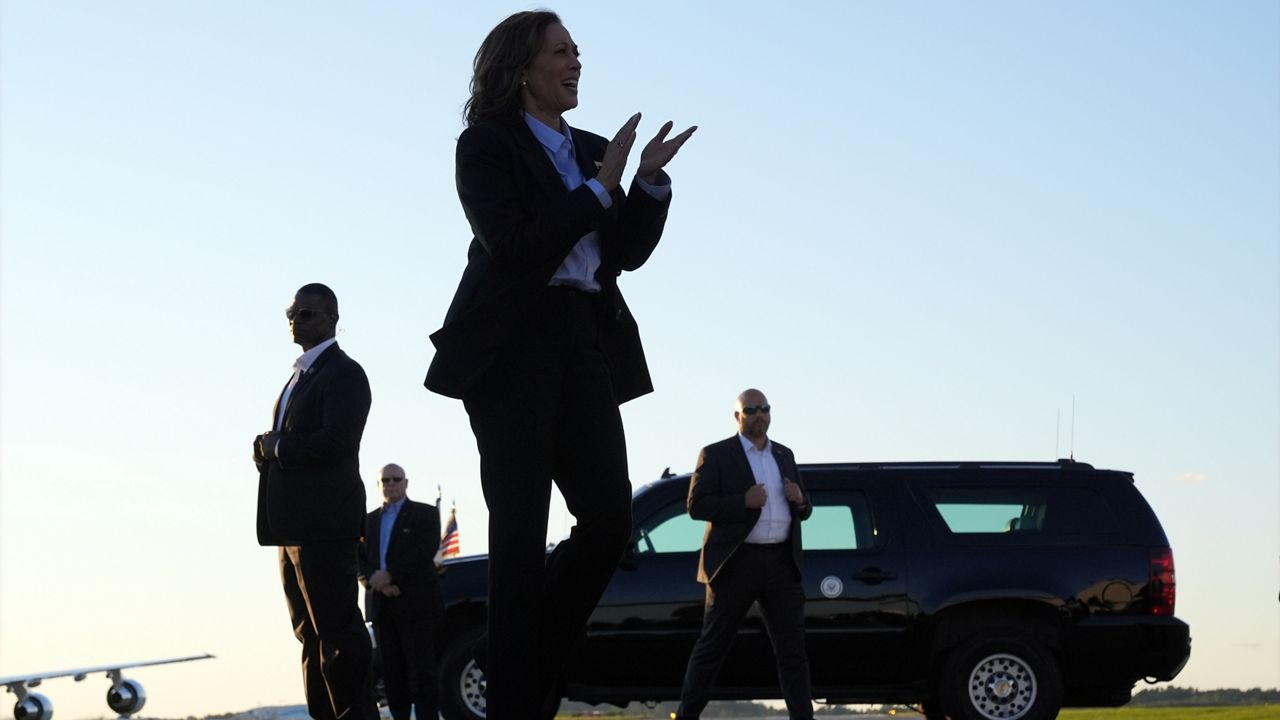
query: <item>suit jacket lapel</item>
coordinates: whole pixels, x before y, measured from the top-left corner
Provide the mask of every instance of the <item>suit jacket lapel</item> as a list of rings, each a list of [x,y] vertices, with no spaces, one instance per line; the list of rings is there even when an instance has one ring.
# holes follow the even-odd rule
[[[780,477],[785,481],[790,476],[789,467],[785,460],[785,457],[776,444],[770,443],[771,451],[779,470]],[[791,478],[794,483],[799,481],[795,478]]]
[[[756,479],[746,452],[742,444],[742,437],[736,433],[730,440],[731,454],[734,458],[732,461],[735,467],[734,475],[741,478],[741,488],[744,492],[756,484]],[[743,542],[752,530],[762,513],[762,509],[758,508],[746,509],[748,521],[737,541],[739,543]]]
[[[733,451],[734,461],[737,466],[737,471],[744,480],[743,487],[750,488],[751,485],[756,484],[756,480],[745,450],[742,445],[740,436],[736,435],[732,438],[733,444]]]
[[[788,479],[798,484],[800,480],[796,477],[792,477],[793,473],[790,472],[790,466],[786,461],[785,456],[776,444],[771,442],[770,446],[771,452],[779,470],[779,476],[785,487],[785,483]],[[798,527],[797,512],[794,506],[788,501],[787,506],[792,519],[791,529],[794,536],[794,530]]]
[[[393,523],[388,538],[388,555],[391,547],[395,543],[398,531],[407,514],[411,512],[411,506],[407,498],[405,498]]]
[[[543,146],[527,125],[523,117],[517,116],[509,126],[522,161],[531,171],[541,187],[552,198],[567,193],[563,181]]]
[[[271,429],[276,430],[283,428],[283,419],[280,414],[280,403],[284,396],[285,391],[287,390],[290,382],[292,382],[292,376],[286,382],[277,397],[277,399],[273,406],[271,417]]]
[[[598,174],[599,166],[591,155],[586,137],[577,129],[570,127],[570,133],[572,137],[576,162],[583,174],[584,181],[594,178]]]
[[[311,371],[306,371],[301,374],[290,395],[281,420],[280,427],[282,429],[286,427],[292,409],[296,404],[304,384],[312,373]]]
[[[317,375],[330,358],[334,357],[339,351],[336,342],[318,356],[307,371],[300,376],[289,397],[289,402],[285,409],[281,424],[281,428],[285,427],[291,411],[304,390]],[[277,402],[277,413],[278,411],[278,400]]]

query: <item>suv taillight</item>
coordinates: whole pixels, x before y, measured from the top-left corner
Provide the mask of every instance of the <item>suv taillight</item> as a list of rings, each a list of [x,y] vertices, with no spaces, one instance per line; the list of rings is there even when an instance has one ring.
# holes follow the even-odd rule
[[[1176,587],[1174,561],[1172,552],[1170,548],[1153,548],[1150,552],[1150,572],[1148,594],[1150,605],[1150,614],[1158,616],[1173,616],[1176,596]]]

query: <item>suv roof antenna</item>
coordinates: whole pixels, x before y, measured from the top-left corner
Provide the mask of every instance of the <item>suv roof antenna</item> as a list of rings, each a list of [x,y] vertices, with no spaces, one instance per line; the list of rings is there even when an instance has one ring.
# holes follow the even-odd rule
[[[1053,457],[1055,460],[1060,458],[1060,411],[1060,407],[1056,409],[1055,432],[1055,449]]]
[[[1071,425],[1069,459],[1074,461],[1074,437],[1075,423],[1076,397],[1073,392],[1072,404]]]

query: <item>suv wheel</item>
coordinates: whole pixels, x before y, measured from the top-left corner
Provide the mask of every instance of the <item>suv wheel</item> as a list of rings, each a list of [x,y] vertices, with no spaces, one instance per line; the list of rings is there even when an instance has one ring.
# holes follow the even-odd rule
[[[1032,639],[1015,634],[979,633],[962,642],[945,663],[941,676],[940,694],[943,708],[953,720],[1051,720],[1057,717],[1062,701],[1062,685],[1056,660],[1048,650]]]
[[[482,625],[460,632],[440,656],[440,688],[441,711],[447,720],[483,720],[486,716],[486,701],[485,696],[486,682],[484,673],[477,665],[474,659],[474,647],[484,631]]]

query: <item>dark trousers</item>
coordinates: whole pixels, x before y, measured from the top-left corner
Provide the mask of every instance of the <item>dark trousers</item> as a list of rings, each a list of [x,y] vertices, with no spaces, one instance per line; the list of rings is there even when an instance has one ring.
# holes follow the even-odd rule
[[[808,720],[813,718],[809,668],[804,642],[804,590],[795,568],[789,544],[753,545],[744,543],[736,550],[707,587],[703,631],[691,653],[683,685],[677,716],[682,719],[697,718],[709,702],[712,688],[744,617],[754,603],[758,601],[776,659],[780,686],[791,720]]]
[[[414,596],[381,598],[374,627],[380,653],[388,707],[394,720],[409,720],[412,708],[417,720],[438,720],[437,674],[435,656],[435,639],[438,614],[435,608],[427,599]]]
[[[611,578],[631,536],[630,491],[623,429],[608,370],[597,346],[597,300],[587,293],[551,287],[542,296],[518,342],[508,348],[464,400],[480,452],[482,485],[489,512],[489,588],[486,707],[488,720],[529,720],[561,675],[570,650]],[[553,481],[577,521],[568,539],[560,543],[549,559],[545,550],[550,496]]]
[[[302,668],[309,715],[317,720],[372,720],[378,717],[371,686],[371,644],[357,604],[356,560],[357,541],[307,543],[300,546],[281,547],[279,553],[282,582],[295,635],[302,644]]]

